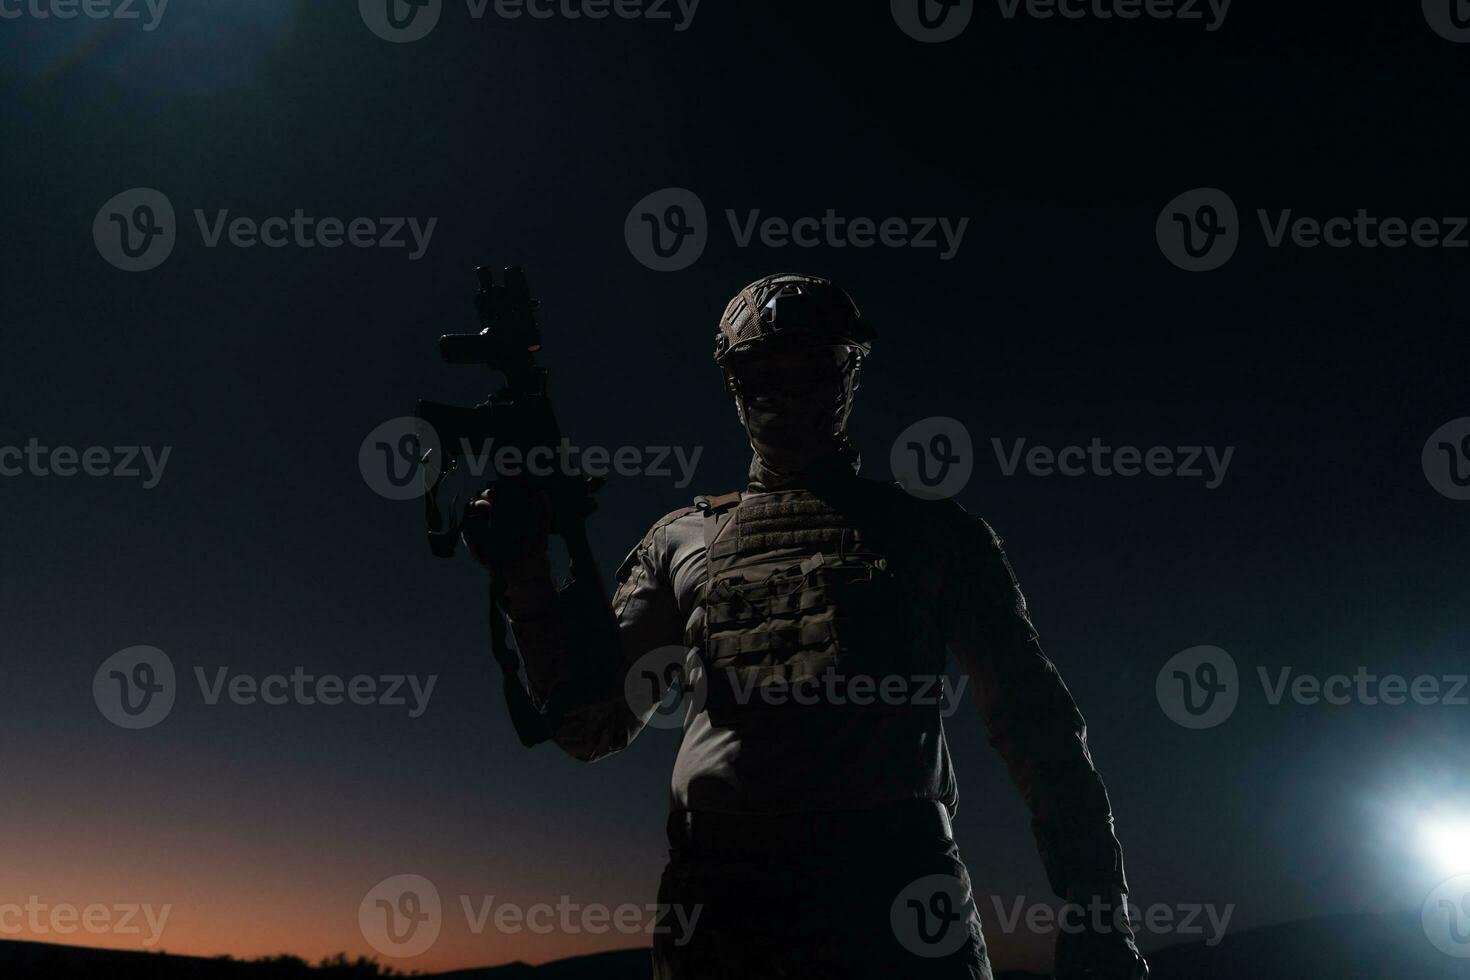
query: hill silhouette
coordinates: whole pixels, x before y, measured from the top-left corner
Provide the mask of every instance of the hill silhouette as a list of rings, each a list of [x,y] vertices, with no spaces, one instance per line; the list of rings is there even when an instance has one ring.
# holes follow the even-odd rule
[[[1316,976],[1338,980],[1464,980],[1466,963],[1437,951],[1423,934],[1418,916],[1339,915],[1269,926],[1229,935],[1214,948],[1195,942],[1149,952],[1153,980],[1302,980]],[[12,980],[70,980],[75,977],[120,980],[334,980],[411,975],[366,959],[350,960],[340,955],[313,966],[291,955],[253,961],[110,950],[19,941],[0,941],[0,977]],[[534,966],[518,963],[418,976],[439,980],[650,980],[649,951],[634,949],[593,954]],[[996,980],[1044,980],[1033,973],[1000,972]]]
[[[1302,980],[1319,977],[1335,980],[1461,980],[1470,974],[1470,961],[1450,957],[1434,947],[1426,937],[1418,913],[1392,916],[1368,915],[1336,915],[1258,928],[1230,935],[1213,949],[1197,942],[1147,953],[1153,980]]]

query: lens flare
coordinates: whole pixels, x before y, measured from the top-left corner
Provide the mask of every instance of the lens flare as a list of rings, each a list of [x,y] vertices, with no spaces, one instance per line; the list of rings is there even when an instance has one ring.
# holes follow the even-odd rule
[[[1423,858],[1433,864],[1438,871],[1447,874],[1470,873],[1470,814],[1457,817],[1436,816],[1425,820],[1420,829],[1419,838],[1419,849]]]
[[[4,22],[9,43],[0,73],[0,85],[10,81],[59,82],[75,76],[94,82],[101,77],[133,91],[180,95],[217,91],[225,87],[253,84],[271,57],[289,39],[296,16],[297,0],[255,0],[249,4],[225,0],[195,0],[187,5],[166,0],[142,0],[131,4],[87,4],[85,9],[100,11],[96,16],[74,15],[64,19],[49,14],[49,4],[12,4],[20,13]]]

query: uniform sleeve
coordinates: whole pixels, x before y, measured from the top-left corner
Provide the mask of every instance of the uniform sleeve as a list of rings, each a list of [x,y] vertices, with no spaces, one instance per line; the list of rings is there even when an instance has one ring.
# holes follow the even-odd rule
[[[1043,652],[1026,603],[997,535],[983,520],[961,513],[961,524],[948,539],[959,546],[947,549],[943,606],[951,649],[974,683],[990,742],[1000,753],[1032,816],[1031,824],[1050,885],[1058,896],[1075,901],[1097,896],[1115,902],[1127,892],[1120,845],[1115,835],[1108,794],[1089,754],[1085,721],[1054,665]]]
[[[552,583],[549,562],[539,555],[534,566],[517,568],[510,577],[506,599],[512,630],[525,667],[531,697],[538,707],[552,706],[561,718],[553,740],[567,753],[583,761],[595,761],[630,745],[647,719],[635,715],[625,696],[625,679],[632,665],[649,652],[682,643],[682,624],[662,556],[663,526],[684,512],[677,512],[656,524],[621,565],[611,603],[597,586],[572,581],[558,592]]]

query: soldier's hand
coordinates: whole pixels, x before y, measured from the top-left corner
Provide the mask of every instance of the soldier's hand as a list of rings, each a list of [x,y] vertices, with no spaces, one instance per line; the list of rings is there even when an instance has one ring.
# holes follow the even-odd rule
[[[1110,936],[1087,932],[1069,933],[1064,932],[1057,936],[1056,980],[1148,980],[1148,964],[1140,954],[1132,938],[1116,934]]]
[[[1083,928],[1072,927],[1059,932],[1056,945],[1055,966],[1055,980],[1148,980],[1149,972],[1147,964],[1139,952],[1125,916],[1121,923],[1110,915],[1097,918],[1088,911]]]
[[[495,571],[514,563],[546,553],[552,518],[550,497],[542,486],[523,479],[502,479],[488,487],[466,505],[462,537],[471,554],[486,568]]]

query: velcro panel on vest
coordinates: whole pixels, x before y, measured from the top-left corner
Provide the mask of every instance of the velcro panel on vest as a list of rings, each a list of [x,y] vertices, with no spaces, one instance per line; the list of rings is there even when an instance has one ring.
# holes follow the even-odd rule
[[[844,554],[861,549],[861,533],[826,502],[810,494],[787,492],[743,500],[733,511],[734,526],[728,529],[711,549],[710,560],[717,565],[735,556],[748,557],[765,553],[793,550],[815,553]]]
[[[797,682],[830,674],[849,679],[943,671],[944,645],[917,627],[919,591],[904,585],[880,543],[888,539],[885,510],[864,508],[869,520],[859,522],[810,491],[794,490],[745,496],[729,513],[728,523],[709,549],[709,577],[704,602],[703,658],[710,675],[708,706],[715,724],[732,723],[747,710],[764,709],[764,699],[736,705],[734,690]],[[874,703],[860,710],[898,710],[902,708]],[[868,537],[862,524],[881,520]]]
[[[768,666],[784,662],[788,655],[802,651],[816,652],[829,648],[837,638],[836,628],[831,619],[821,621],[813,621],[783,629],[774,629],[723,635],[712,640],[710,653],[717,663],[733,663],[738,666]],[[770,654],[778,655],[773,659]]]

